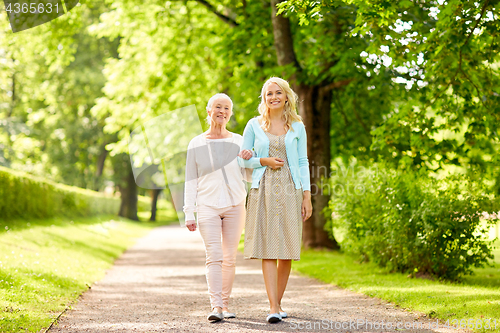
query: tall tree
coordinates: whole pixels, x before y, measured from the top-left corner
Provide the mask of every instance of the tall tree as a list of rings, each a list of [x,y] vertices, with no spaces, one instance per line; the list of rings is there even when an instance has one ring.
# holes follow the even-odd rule
[[[278,15],[278,5],[282,0],[271,0],[271,18],[273,25],[274,44],[279,65],[293,73],[290,78],[300,100],[299,111],[307,128],[308,152],[311,174],[313,214],[304,224],[303,239],[305,247],[322,247],[339,248],[335,241],[330,237],[325,227],[326,221],[322,210],[328,206],[329,194],[324,192],[322,185],[330,174],[331,153],[330,144],[330,118],[332,98],[332,89],[341,87],[348,84],[349,80],[342,82],[334,82],[332,78],[326,78],[320,82],[309,83],[303,76],[307,75],[297,59],[294,48],[294,40],[290,24],[290,20],[282,15]],[[324,169],[324,175],[319,171]],[[284,75],[288,75],[285,70]]]
[[[370,129],[389,108],[384,106],[375,110],[370,110],[369,105],[361,96],[366,95],[367,88],[388,78],[368,78],[362,66],[363,61],[359,54],[366,48],[366,41],[360,37],[349,37],[348,33],[354,26],[355,10],[353,6],[336,5],[330,8],[330,13],[314,24],[301,26],[298,16],[280,14],[278,7],[282,1],[273,0],[269,2],[236,3],[226,4],[226,11],[236,17],[231,29],[226,36],[224,45],[233,49],[225,53],[230,65],[234,66],[236,72],[246,72],[246,77],[240,76],[241,86],[251,87],[250,80],[261,84],[269,75],[278,75],[290,80],[300,99],[299,111],[304,120],[308,135],[308,152],[311,170],[313,215],[304,225],[303,239],[305,247],[339,247],[330,233],[325,227],[329,218],[324,215],[331,193],[328,189],[332,151],[339,153],[338,146],[350,144],[356,149],[361,146],[368,150],[370,143]],[[383,101],[389,97],[381,94],[371,103],[384,105]],[[346,137],[332,135],[333,128],[350,133]],[[352,114],[346,115],[351,109],[355,117],[353,122],[347,123]],[[338,121],[341,113],[346,124],[341,125]],[[209,10],[219,15],[215,6],[211,6]],[[335,122],[331,122],[333,114]]]

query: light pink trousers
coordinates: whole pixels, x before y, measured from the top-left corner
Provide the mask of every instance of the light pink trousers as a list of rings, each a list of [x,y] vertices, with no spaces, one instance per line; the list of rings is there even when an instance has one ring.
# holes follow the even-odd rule
[[[246,212],[244,202],[242,204],[219,209],[201,205],[197,207],[198,215],[198,222],[199,230],[204,242],[206,251],[206,275],[212,310],[215,307],[227,307],[233,284],[235,275],[235,265],[237,249],[244,225]]]

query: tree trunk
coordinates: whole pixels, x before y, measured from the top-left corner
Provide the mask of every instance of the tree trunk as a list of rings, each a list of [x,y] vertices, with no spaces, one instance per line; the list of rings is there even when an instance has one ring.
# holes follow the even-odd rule
[[[311,185],[311,193],[313,208],[313,212],[311,218],[305,221],[303,229],[303,240],[305,248],[324,247],[338,249],[339,247],[336,241],[330,238],[325,228],[326,218],[322,212],[324,208],[328,206],[329,199],[329,193],[328,189],[323,190],[323,186],[328,186],[329,182],[331,157],[330,156],[330,117],[332,97],[331,91],[326,91],[318,85],[310,86],[304,84],[300,84],[295,88],[301,102],[299,105],[299,113],[303,119],[307,134],[307,141],[308,155],[310,167]]]
[[[151,214],[150,221],[156,221],[157,203],[159,195],[162,190],[163,189],[152,189],[151,192]]]
[[[123,179],[122,184],[119,185],[119,189],[121,194],[121,204],[120,209],[118,215],[132,220],[138,220],[137,212],[138,204],[138,195],[137,188],[131,166],[126,175]]]
[[[102,175],[105,163],[106,157],[107,159],[108,152],[105,147],[106,144],[103,144],[101,148],[101,152],[98,158],[97,163],[96,172],[94,180],[94,190],[99,191],[99,182],[100,178]]]
[[[289,78],[292,82],[293,87],[299,97],[299,112],[303,119],[307,131],[308,147],[308,153],[311,175],[311,193],[313,209],[312,216],[303,224],[303,242],[305,248],[317,247],[338,248],[337,242],[329,238],[328,233],[324,228],[326,220],[321,211],[328,206],[329,198],[328,193],[323,193],[321,177],[326,178],[323,182],[328,182],[330,171],[330,117],[332,97],[331,89],[324,89],[325,85],[317,85],[311,86],[299,83],[302,69],[296,57],[293,46],[293,36],[291,31],[289,19],[281,15],[277,15],[277,5],[283,0],[271,0],[274,42],[279,66],[293,65],[297,70],[298,75],[295,74]]]

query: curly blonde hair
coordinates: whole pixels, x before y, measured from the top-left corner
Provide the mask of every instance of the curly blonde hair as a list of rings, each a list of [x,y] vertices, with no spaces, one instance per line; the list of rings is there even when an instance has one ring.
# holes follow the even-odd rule
[[[258,107],[258,110],[261,116],[262,122],[261,126],[266,132],[269,128],[270,122],[270,111],[265,101],[265,96],[267,87],[272,83],[277,84],[285,93],[287,98],[287,102],[285,103],[283,115],[282,116],[285,121],[285,126],[286,130],[291,129],[293,132],[292,123],[295,122],[302,122],[302,118],[298,115],[297,111],[298,97],[296,93],[291,89],[289,84],[286,80],[276,77],[272,77],[264,83],[261,92],[261,101]]]

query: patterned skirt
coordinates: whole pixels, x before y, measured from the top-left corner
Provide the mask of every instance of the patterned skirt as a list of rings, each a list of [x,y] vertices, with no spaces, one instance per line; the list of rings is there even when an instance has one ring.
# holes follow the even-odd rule
[[[302,233],[302,223],[301,208],[303,195],[301,189],[296,189],[289,170],[284,139],[286,135],[276,136],[266,132],[270,140],[270,147],[269,156],[278,157],[285,159],[284,166],[276,170],[267,168],[260,182],[258,189],[251,189],[248,197],[245,230],[245,240],[244,255],[246,259],[284,259],[299,260],[300,256]]]

